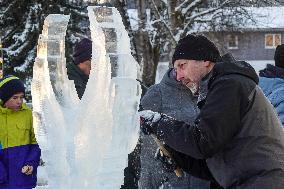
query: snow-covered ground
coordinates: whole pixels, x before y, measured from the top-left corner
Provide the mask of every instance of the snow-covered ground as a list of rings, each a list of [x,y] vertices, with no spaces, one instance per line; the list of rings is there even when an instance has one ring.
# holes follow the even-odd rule
[[[247,62],[251,64],[255,70],[258,75],[259,73],[259,71],[265,68],[267,64],[271,64],[274,65],[274,61],[272,60],[248,60]]]

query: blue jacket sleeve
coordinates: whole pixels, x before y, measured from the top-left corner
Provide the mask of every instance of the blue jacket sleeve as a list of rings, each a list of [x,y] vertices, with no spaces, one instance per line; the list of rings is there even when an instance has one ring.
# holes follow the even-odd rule
[[[25,165],[30,165],[34,167],[35,170],[38,166],[40,161],[41,151],[38,144],[31,144],[30,147],[30,152],[25,162]]]
[[[38,166],[40,161],[41,151],[38,144],[35,136],[34,130],[32,127],[30,135],[31,142],[30,140],[30,146],[28,156],[26,158],[25,165],[29,165],[34,167],[32,168],[36,169]],[[33,123],[32,121],[31,124]]]
[[[0,184],[6,182],[7,180],[7,173],[2,161],[1,160],[1,156],[4,156],[2,154],[3,152],[1,142],[0,143]]]
[[[284,87],[282,87],[276,90],[268,96],[269,99],[272,104],[275,108],[280,119],[282,123],[283,128],[284,126]]]
[[[5,183],[7,180],[7,173],[5,168],[2,162],[0,160],[0,184],[3,183]]]

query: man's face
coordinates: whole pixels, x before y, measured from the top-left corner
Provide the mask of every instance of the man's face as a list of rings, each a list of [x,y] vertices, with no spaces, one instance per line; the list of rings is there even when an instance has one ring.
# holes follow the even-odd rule
[[[24,97],[24,93],[22,92],[14,94],[7,102],[6,100],[6,104],[5,102],[4,107],[11,109],[15,111],[21,110],[20,109],[22,106]]]
[[[183,59],[179,59],[181,60],[176,60],[174,64],[174,68],[176,71],[177,76],[176,77],[177,80],[182,82],[183,84],[188,86],[191,85],[193,84],[191,83],[198,84],[199,84],[200,80],[208,73],[208,67],[210,63],[207,61],[189,60]]]
[[[86,75],[89,76],[90,75],[91,65],[91,60],[87,60],[79,64],[78,65],[79,69]]]

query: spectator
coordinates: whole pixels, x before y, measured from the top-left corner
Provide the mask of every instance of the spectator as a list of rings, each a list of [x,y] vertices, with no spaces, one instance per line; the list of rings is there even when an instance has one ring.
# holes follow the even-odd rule
[[[84,93],[89,77],[91,68],[92,48],[92,42],[89,38],[85,38],[75,45],[74,54],[73,53],[74,62],[72,63],[67,64],[67,73],[69,80],[73,80],[75,85],[76,90],[79,98],[81,99]]]
[[[0,97],[1,101],[0,108],[0,189],[30,189],[36,187],[37,177],[37,168],[39,164],[41,151],[37,143],[33,129],[32,116],[32,112],[23,101],[25,93],[25,88],[23,83],[17,77],[9,76],[0,80]]]
[[[284,132],[279,119],[270,103],[266,98],[258,86],[258,77],[253,68],[247,63],[243,61],[224,62],[218,61],[220,56],[215,44],[202,35],[189,35],[179,41],[173,57],[174,66],[177,72],[177,80],[181,81],[185,84],[192,82],[198,84],[202,87],[202,83],[207,82],[206,88],[208,89],[207,97],[202,101],[198,103],[201,109],[197,119],[194,124],[178,121],[168,116],[156,112],[146,111],[141,112],[141,129],[146,134],[153,134],[163,141],[171,148],[177,152],[172,155],[179,166],[188,172],[194,171],[194,173],[211,179],[215,178],[220,185],[226,189],[233,189],[237,188],[248,189],[254,189],[258,188],[267,189],[282,189],[284,184]],[[194,163],[190,157],[206,160],[209,170],[206,171],[203,163],[201,164]],[[188,155],[183,157],[180,153]]]
[[[274,57],[275,62],[275,66],[268,64],[265,69],[260,71],[259,76],[260,76],[260,80],[259,84],[263,91],[265,95],[270,101],[271,103],[275,108],[279,116],[282,123],[283,128],[284,126],[284,44],[277,46]]]

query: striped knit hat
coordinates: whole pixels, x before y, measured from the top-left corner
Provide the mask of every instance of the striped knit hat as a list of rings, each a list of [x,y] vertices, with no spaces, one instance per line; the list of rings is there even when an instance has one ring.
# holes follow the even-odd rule
[[[10,75],[11,76],[7,76],[0,80],[0,98],[4,104],[15,94],[21,92],[25,93],[25,88],[23,82],[17,77]]]

